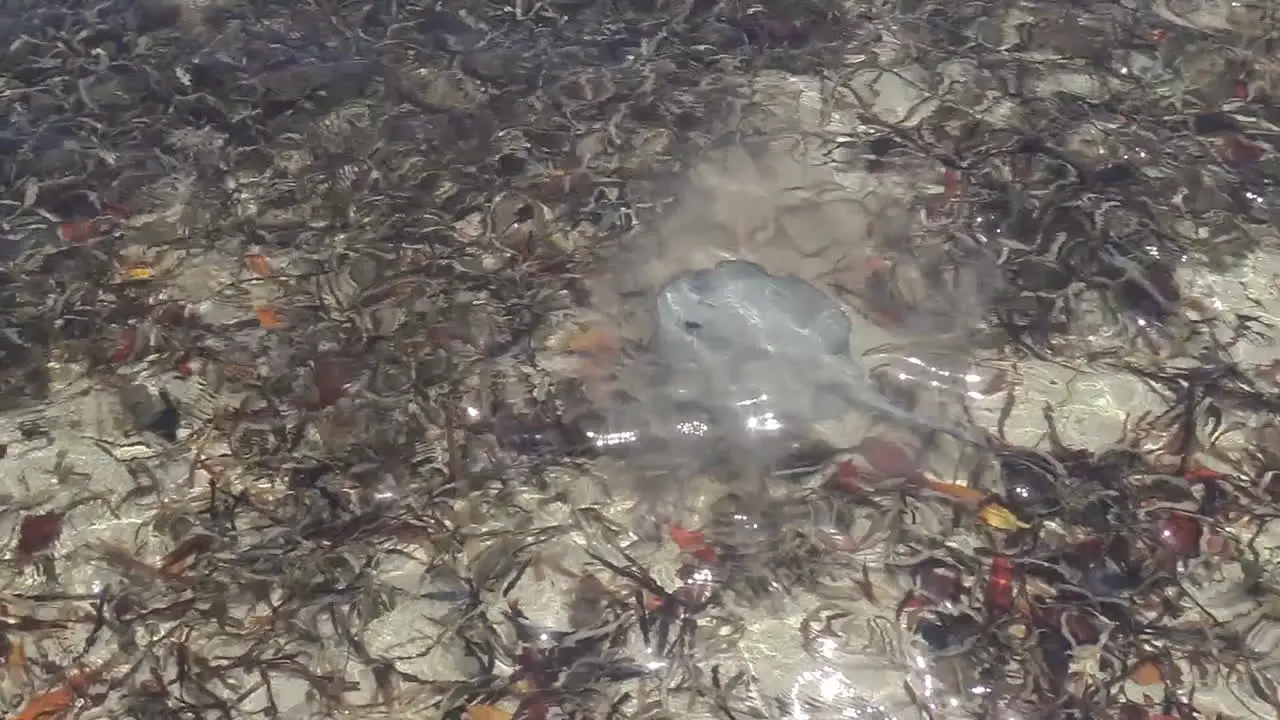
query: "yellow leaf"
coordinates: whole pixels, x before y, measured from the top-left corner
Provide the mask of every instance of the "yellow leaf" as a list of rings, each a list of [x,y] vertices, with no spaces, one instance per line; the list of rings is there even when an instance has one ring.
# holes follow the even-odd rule
[[[144,264],[136,264],[125,269],[123,274],[125,280],[134,281],[148,280],[154,278],[155,272],[151,266]]]
[[[979,518],[982,523],[991,527],[1002,530],[1009,530],[1024,529],[1031,526],[1022,522],[1008,509],[996,503],[988,503],[979,510]]]

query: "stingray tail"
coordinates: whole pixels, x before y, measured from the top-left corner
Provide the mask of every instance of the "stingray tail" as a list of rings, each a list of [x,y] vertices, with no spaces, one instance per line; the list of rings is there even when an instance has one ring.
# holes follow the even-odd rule
[[[989,448],[989,442],[976,431],[969,429],[957,428],[950,425],[929,420],[897,406],[882,397],[869,397],[862,393],[854,393],[850,400],[859,408],[888,419],[924,434],[941,433],[978,448]]]

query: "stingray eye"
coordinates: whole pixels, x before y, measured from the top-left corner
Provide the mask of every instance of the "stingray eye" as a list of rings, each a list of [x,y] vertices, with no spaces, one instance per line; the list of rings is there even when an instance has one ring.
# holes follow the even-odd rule
[[[687,290],[700,300],[709,294],[713,288],[713,278],[710,270],[701,270],[693,273],[687,277],[686,284]]]
[[[700,323],[692,321],[684,321],[683,324],[684,329],[690,332],[696,332],[702,329],[703,325]]]

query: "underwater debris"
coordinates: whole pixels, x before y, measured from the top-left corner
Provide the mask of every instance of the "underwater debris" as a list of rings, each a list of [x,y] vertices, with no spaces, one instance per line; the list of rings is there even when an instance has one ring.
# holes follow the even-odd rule
[[[0,127],[0,519],[11,560],[0,565],[0,707],[16,718],[522,718],[1163,718],[1270,717],[1278,710],[1275,604],[1280,463],[1270,270],[1280,212],[1274,10],[1261,3],[1009,0],[981,3],[702,2],[196,3],[39,3],[0,19],[5,121]],[[1105,373],[1147,387],[1160,406],[1125,408],[1124,436],[1085,434],[1026,390],[1051,372],[1076,405],[1103,400],[1073,378]],[[1039,443],[1006,434],[1025,414],[1044,421]]]

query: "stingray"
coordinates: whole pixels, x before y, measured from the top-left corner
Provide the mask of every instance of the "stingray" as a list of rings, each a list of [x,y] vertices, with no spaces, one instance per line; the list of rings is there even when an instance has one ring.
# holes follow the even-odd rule
[[[680,375],[696,377],[701,392],[713,397],[701,399],[735,405],[751,418],[759,417],[757,405],[789,417],[818,421],[842,416],[855,409],[872,413],[919,431],[938,431],[970,443],[983,445],[972,433],[950,427],[895,405],[876,388],[867,369],[851,348],[858,343],[851,320],[838,301],[802,279],[789,275],[772,275],[757,263],[728,259],[711,268],[681,275],[662,288],[658,296],[654,350]]]

